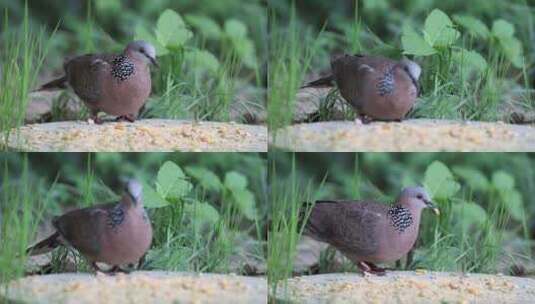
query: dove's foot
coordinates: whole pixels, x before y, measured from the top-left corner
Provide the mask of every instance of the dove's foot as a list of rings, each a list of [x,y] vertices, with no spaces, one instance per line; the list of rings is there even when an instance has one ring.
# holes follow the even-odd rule
[[[133,122],[137,119],[136,118],[135,116],[131,114],[127,114],[127,115],[118,116],[116,119],[116,121],[120,122],[123,121]]]
[[[372,263],[366,262],[358,262],[357,267],[366,274],[373,274],[379,276],[383,276],[386,274],[385,269],[381,268],[377,266]]]

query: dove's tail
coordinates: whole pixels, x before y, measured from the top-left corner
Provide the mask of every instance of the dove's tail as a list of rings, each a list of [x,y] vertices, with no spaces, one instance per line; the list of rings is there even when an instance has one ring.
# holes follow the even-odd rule
[[[301,87],[301,89],[305,88],[314,87],[330,87],[334,85],[334,77],[333,75],[329,75],[329,76],[324,77],[308,83],[305,85]]]
[[[43,254],[51,251],[62,244],[60,240],[60,236],[59,232],[55,232],[54,234],[42,241],[30,247],[26,250],[26,253],[31,256]]]
[[[45,84],[44,84],[39,88],[33,91],[43,91],[52,90],[65,89],[67,86],[67,80],[66,76],[63,76],[63,77],[56,79],[53,80]]]

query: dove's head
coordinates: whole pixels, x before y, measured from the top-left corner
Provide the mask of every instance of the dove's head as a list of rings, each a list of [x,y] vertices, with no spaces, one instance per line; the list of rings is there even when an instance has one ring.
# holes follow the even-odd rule
[[[400,63],[402,67],[411,77],[413,79],[416,81],[418,80],[421,74],[422,69],[421,68],[417,63],[406,58],[403,58],[400,62]]]
[[[420,186],[414,186],[412,187],[408,187],[404,188],[398,197],[397,202],[407,208],[420,210],[426,208],[432,209],[434,213],[438,215],[440,214],[439,210],[436,206],[432,201],[430,196],[426,190],[426,189]]]
[[[145,61],[145,62],[155,64],[153,65],[158,66],[156,59],[156,51],[153,45],[145,41],[140,40],[130,42],[126,47],[125,52],[128,53]]]
[[[143,192],[142,185],[140,182],[134,179],[130,179],[132,180],[127,181],[125,189],[126,194],[127,198],[129,198],[133,204],[137,205],[137,204],[142,202],[142,196]]]

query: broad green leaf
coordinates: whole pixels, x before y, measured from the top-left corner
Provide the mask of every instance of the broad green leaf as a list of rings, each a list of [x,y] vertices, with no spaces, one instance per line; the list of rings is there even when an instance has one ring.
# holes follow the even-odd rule
[[[503,192],[510,191],[514,189],[515,185],[515,181],[513,177],[508,173],[503,171],[497,171],[493,173],[492,178],[492,183],[493,185],[498,191]]]
[[[203,188],[210,191],[219,192],[223,187],[223,186],[218,176],[214,173],[206,168],[193,166],[189,166],[185,168],[186,172],[200,183]]]
[[[448,199],[457,193],[460,189],[460,184],[456,182],[451,172],[446,165],[439,161],[434,161],[426,170],[424,180],[427,189],[431,192],[431,196],[435,199]]]
[[[494,21],[492,28],[492,34],[497,37],[511,37],[513,36],[515,31],[514,26],[510,23],[502,19],[501,19]]]
[[[416,32],[411,26],[407,24],[403,27],[403,31],[401,39],[402,41],[403,52],[404,54],[420,56],[430,56],[438,52],[426,42],[421,35]]]
[[[169,202],[162,198],[161,195],[156,192],[152,187],[147,184],[143,184],[143,203],[145,207],[149,209],[152,208],[157,208],[164,207],[169,205]]]
[[[487,177],[480,171],[476,169],[469,167],[454,166],[452,169],[454,173],[466,182],[466,183],[472,190],[484,192],[488,190],[490,183]]]
[[[457,223],[466,231],[473,225],[481,226],[486,221],[488,216],[486,211],[481,206],[473,202],[467,203],[464,202],[459,204],[455,204],[452,206],[453,218],[458,219]]]
[[[238,209],[247,219],[252,220],[256,217],[256,212],[254,195],[250,191],[246,189],[234,189],[230,191]]]
[[[212,73],[216,73],[219,68],[219,62],[217,58],[213,54],[208,51],[204,50],[195,49],[190,51],[185,54],[185,59],[188,63],[190,67],[196,70],[200,70],[201,71],[206,70]]]
[[[466,65],[470,67],[474,68],[480,72],[485,71],[488,65],[486,61],[478,52],[474,51],[470,51],[462,49],[453,53],[453,59],[459,63],[463,67]]]
[[[517,38],[513,37],[509,37],[503,36],[498,39],[501,47],[507,59],[512,62],[515,67],[521,68],[523,63],[523,54],[522,43]]]
[[[467,32],[473,36],[485,39],[489,38],[490,32],[487,26],[480,20],[474,17],[467,15],[454,15],[453,18],[455,21],[457,23],[469,31]]]
[[[146,29],[140,24],[135,28],[134,40],[143,40],[150,43],[154,46],[156,50],[157,56],[162,56],[167,54],[168,50]]]
[[[389,4],[387,0],[364,0],[363,2],[363,6],[364,10],[377,10],[381,11],[385,10],[389,8]]]
[[[242,22],[238,20],[234,19],[230,19],[224,22],[224,30],[227,35],[233,39],[241,39],[246,38],[247,34],[247,29],[246,25]]]
[[[512,191],[507,191],[502,194],[502,199],[505,206],[512,218],[518,221],[522,221],[524,216],[524,211],[523,200],[522,196],[519,192],[515,190],[510,190]]]
[[[208,17],[200,15],[194,15],[190,14],[185,16],[186,22],[199,31],[201,35],[208,39],[216,40],[220,38],[222,33],[222,29],[215,21]]]
[[[95,4],[96,10],[100,13],[108,14],[112,14],[116,12],[121,10],[121,1],[119,0],[95,0]]]
[[[186,27],[182,19],[179,14],[172,10],[166,9],[160,16],[157,22],[156,32],[156,36],[159,42],[163,45],[168,48],[178,48],[184,45],[185,42],[190,39],[194,35]]]
[[[242,39],[239,39],[233,40],[233,45],[237,54],[239,58],[241,58],[243,62],[246,66],[250,68],[254,68],[256,65],[256,57],[254,45],[252,41],[246,38]]]
[[[184,210],[186,217],[197,225],[197,229],[202,228],[203,224],[214,225],[219,220],[220,216],[218,210],[208,203],[195,201],[191,203],[184,204]]]
[[[236,190],[242,190],[246,189],[247,185],[247,178],[243,175],[237,172],[233,171],[229,172],[227,172],[225,176],[224,183],[225,187],[233,191]]]
[[[183,197],[191,191],[192,187],[191,183],[187,180],[185,175],[181,168],[173,162],[167,160],[162,166],[159,170],[157,177],[157,189],[159,194],[166,199],[179,199]]]
[[[433,47],[443,47],[452,45],[458,38],[460,34],[453,26],[453,24],[451,20],[445,13],[438,9],[434,9],[428,16],[426,19],[424,27],[424,38],[427,42],[427,43]]]

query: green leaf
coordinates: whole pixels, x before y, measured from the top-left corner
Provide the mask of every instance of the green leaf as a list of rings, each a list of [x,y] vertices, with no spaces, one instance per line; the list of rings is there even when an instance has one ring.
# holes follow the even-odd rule
[[[167,49],[146,29],[140,24],[138,25],[137,25],[135,29],[134,40],[143,40],[150,43],[154,46],[156,50],[157,56],[161,56],[165,55],[169,53]]]
[[[233,45],[235,50],[238,57],[242,59],[243,63],[248,67],[253,69],[256,65],[256,56],[255,51],[254,44],[251,40],[247,39],[240,39],[238,40],[233,40]]]
[[[253,219],[256,217],[255,200],[254,195],[250,191],[246,189],[247,185],[247,178],[243,175],[234,171],[226,173],[224,183],[225,187],[230,190],[234,202],[239,211],[248,219]]]
[[[233,39],[241,39],[246,38],[247,34],[247,29],[246,25],[242,22],[238,20],[234,19],[230,19],[224,22],[224,30],[227,35]]]
[[[454,15],[453,18],[455,21],[457,23],[466,29],[467,29],[469,34],[475,37],[486,39],[490,36],[490,32],[487,26],[480,20],[474,17],[467,15]]]
[[[514,190],[515,184],[514,178],[508,173],[503,171],[497,171],[493,173],[492,178],[492,183],[495,188],[500,192],[502,192]]]
[[[256,215],[255,201],[253,193],[246,189],[234,189],[230,191],[238,209],[247,219],[251,220],[255,219]]]
[[[502,37],[511,37],[513,36],[515,31],[514,26],[510,23],[502,19],[501,19],[494,21],[492,28],[492,34],[497,37],[501,38]]]
[[[169,202],[167,201],[150,186],[149,185],[144,183],[143,186],[143,203],[145,207],[149,209],[152,208],[157,208],[164,207],[169,205]]]
[[[502,49],[507,59],[512,62],[515,67],[521,68],[523,64],[523,54],[522,43],[517,38],[513,37],[507,37],[499,37],[499,42]]]
[[[411,26],[407,24],[403,27],[402,34],[402,38],[401,36],[403,51],[404,54],[420,56],[427,56],[432,55],[438,52],[424,40],[421,35],[416,32]]]
[[[157,22],[156,31],[156,36],[158,41],[163,45],[168,48],[179,48],[183,46],[185,42],[193,36],[192,32],[187,29],[182,19],[179,14],[172,10],[166,9],[160,16]]]
[[[448,199],[452,197],[460,190],[460,184],[456,182],[451,172],[446,165],[439,161],[434,161],[426,170],[424,180],[427,189],[431,192],[431,196],[435,199],[441,200],[442,199]]]
[[[523,199],[521,194],[515,190],[507,191],[502,194],[502,199],[505,206],[512,218],[518,221],[522,221],[524,216],[524,212]]]
[[[247,38],[247,28],[245,24],[240,21],[234,19],[230,19],[225,22],[224,26],[224,30],[225,34],[229,37],[233,47],[235,51],[238,56],[247,67],[252,68],[256,67],[256,53],[253,41]]]
[[[451,20],[445,13],[438,9],[434,9],[428,16],[426,19],[424,27],[424,38],[427,42],[427,43],[433,47],[444,47],[452,45],[458,38],[461,34],[454,28]]]
[[[216,73],[219,68],[219,62],[217,58],[210,52],[205,50],[194,49],[185,54],[185,59],[188,63],[190,67],[196,70],[201,71],[208,71],[212,73]]]
[[[200,183],[203,188],[210,191],[219,192],[223,187],[223,186],[218,176],[214,173],[206,168],[193,166],[189,166],[185,168],[186,172]]]
[[[219,211],[211,205],[207,203],[196,201],[190,203],[184,204],[184,212],[186,216],[191,222],[195,223],[197,229],[201,229],[203,225],[207,224],[213,226],[219,220],[220,216]]]
[[[387,0],[364,0],[363,2],[363,6],[364,10],[374,10],[383,11],[389,8],[389,5]]]
[[[487,177],[480,171],[476,169],[469,167],[454,166],[452,169],[454,173],[466,182],[466,183],[472,190],[484,192],[488,190],[490,183]]]
[[[470,226],[475,225],[479,226],[483,225],[486,221],[488,216],[486,211],[481,206],[473,202],[467,203],[464,202],[459,204],[455,204],[452,206],[453,218],[458,220],[458,222],[466,233]]]
[[[180,199],[190,192],[192,188],[192,184],[186,180],[184,173],[180,167],[171,161],[166,161],[159,170],[157,178],[157,188],[158,192],[163,198],[168,199]]]
[[[201,35],[208,39],[216,40],[220,38],[222,34],[222,29],[215,21],[208,17],[200,15],[194,15],[190,14],[185,16],[186,22],[199,31]]]
[[[478,52],[461,49],[461,50],[457,51],[453,53],[453,59],[459,63],[463,68],[466,64],[469,67],[474,68],[478,71],[481,72],[485,71],[488,65],[486,61]]]
[[[234,171],[231,171],[226,173],[224,181],[224,186],[233,191],[236,190],[242,190],[246,189],[247,185],[247,178],[243,175],[239,173]]]

